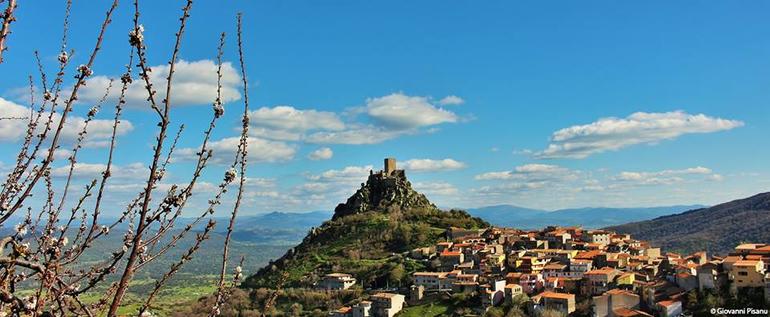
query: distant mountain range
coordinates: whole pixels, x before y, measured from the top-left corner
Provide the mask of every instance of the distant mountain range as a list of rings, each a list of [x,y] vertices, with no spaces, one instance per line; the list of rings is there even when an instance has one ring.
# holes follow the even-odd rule
[[[743,242],[764,243],[770,243],[770,193],[761,193],[748,198],[740,199],[707,208],[696,209],[673,215],[664,216],[650,220],[609,227],[609,229],[624,233],[628,233],[639,239],[651,241],[654,245],[661,246],[669,250],[684,252],[689,252],[697,250],[707,250],[714,253],[723,254],[731,250],[738,244]]]
[[[331,218],[332,213],[323,211],[314,211],[310,212],[272,212],[264,214],[243,216],[239,216],[236,222],[237,225],[233,234],[233,239],[252,243],[271,244],[288,244],[292,245],[302,240],[310,228],[319,226],[325,221]],[[226,223],[228,219],[223,218],[216,221],[220,223]],[[216,231],[222,231],[226,230],[226,226],[220,226]]]
[[[285,229],[301,229],[306,230],[314,226],[318,226],[331,217],[332,213],[325,211],[297,212],[279,212],[275,211],[270,213],[248,216],[244,216],[238,217],[237,222],[239,226],[246,227],[280,228]]]
[[[510,205],[496,205],[478,208],[468,209],[469,214],[483,219],[497,226],[513,227],[525,229],[536,229],[551,225],[568,226],[580,225],[586,228],[598,228],[638,221],[652,219],[657,217],[679,213],[688,210],[705,207],[701,205],[684,205],[638,208],[614,208],[596,207],[569,209],[564,209],[553,211],[534,209]]]
[[[483,219],[496,226],[502,226],[526,229],[537,229],[552,225],[568,226],[581,225],[586,228],[598,228],[651,219],[658,217],[704,207],[703,205],[684,205],[642,208],[608,208],[602,207],[566,209],[551,211],[521,207],[510,205],[496,205],[486,207],[467,209],[469,214]],[[237,240],[253,242],[282,241],[300,241],[311,227],[317,227],[331,218],[332,213],[325,211],[314,211],[310,212],[272,212],[258,215],[240,216],[237,221],[238,226],[234,234]]]

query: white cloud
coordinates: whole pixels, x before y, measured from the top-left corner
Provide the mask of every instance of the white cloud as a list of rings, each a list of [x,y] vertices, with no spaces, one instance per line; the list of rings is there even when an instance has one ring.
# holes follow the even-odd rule
[[[460,105],[465,103],[465,100],[460,97],[454,95],[450,95],[441,99],[438,103],[442,105]]]
[[[278,106],[271,108],[263,107],[249,113],[250,123],[254,128],[251,134],[277,140],[284,140],[297,141],[301,139],[306,132],[322,130],[325,131],[338,131],[344,129],[345,125],[336,113],[331,112],[312,110],[302,110],[289,106]]]
[[[348,120],[343,120],[338,113],[308,109],[300,109],[290,106],[264,107],[250,113],[251,124],[250,135],[274,140],[289,141],[302,141],[315,144],[348,144],[353,145],[376,144],[402,136],[423,133],[431,133],[437,131],[436,124],[457,122],[459,118],[455,113],[435,106],[429,97],[408,96],[398,92],[390,95],[366,99],[366,106],[349,109],[347,113]],[[454,95],[443,99],[448,104],[456,104],[462,100]]]
[[[146,179],[149,175],[149,169],[143,164],[138,162],[125,165],[113,165],[111,168],[111,176],[117,179],[131,179],[135,180],[142,179]],[[73,173],[74,178],[96,179],[101,177],[106,168],[106,164],[96,163],[75,163]],[[52,176],[59,178],[67,177],[70,168],[69,164],[54,168],[52,168],[51,173]]]
[[[558,179],[565,180],[573,180],[577,178],[579,172],[555,165],[543,164],[525,164],[527,165],[516,166],[513,170],[507,171],[498,171],[483,173],[475,176],[475,180],[518,180],[539,181],[554,180]]]
[[[171,100],[173,106],[209,105],[215,101],[217,86],[216,61],[205,60],[189,61],[181,60],[176,62]],[[240,99],[239,87],[240,83],[240,75],[229,61],[222,64],[222,101],[226,103]],[[91,102],[99,100],[104,94],[111,80],[106,76],[95,76],[87,80],[86,86],[81,88],[78,94],[80,102]],[[126,93],[127,105],[133,107],[149,109],[148,96],[144,81],[137,77],[129,87]],[[156,100],[159,104],[165,98],[166,84],[169,69],[169,65],[164,64],[151,67],[150,80],[156,93]],[[109,100],[116,101],[121,91],[115,87],[121,83],[116,82],[110,91]]]
[[[371,126],[357,126],[343,131],[322,131],[314,133],[308,136],[306,141],[310,143],[321,144],[347,144],[352,145],[377,144],[411,132],[405,131],[394,131]]]
[[[667,170],[652,172],[631,172],[625,171],[618,174],[613,179],[627,184],[644,185],[669,185],[686,181],[686,176],[699,175],[705,176],[706,179],[718,181],[724,179],[721,175],[714,173],[711,169],[699,166],[697,167],[675,170]]]
[[[375,121],[387,127],[395,129],[413,129],[445,123],[452,123],[458,121],[458,116],[453,112],[434,106],[427,97],[412,96],[408,96],[401,93],[396,93],[386,96],[367,99],[366,106],[366,113]]]
[[[368,165],[366,166],[348,166],[338,170],[328,170],[316,175],[308,175],[307,178],[314,181],[340,183],[358,183],[365,180],[373,169],[373,165]]]
[[[247,176],[245,185],[254,188],[268,188],[275,187],[276,185],[276,179],[270,178],[260,178],[248,177]]]
[[[477,175],[474,178],[477,180],[502,180],[513,179],[515,174],[511,171],[497,171],[495,172],[488,172]]]
[[[250,162],[278,162],[287,161],[293,159],[297,150],[295,145],[291,145],[284,142],[267,140],[254,137],[248,137],[248,157]],[[229,137],[215,141],[209,143],[209,147],[213,152],[212,162],[219,164],[226,164],[232,162],[241,137]],[[176,158],[187,161],[197,160],[196,154],[200,148],[182,148],[176,151]]]
[[[249,135],[251,136],[269,139],[279,141],[301,141],[303,137],[302,133],[296,131],[282,130],[277,130],[268,128],[251,126],[249,129]]]
[[[332,169],[316,174],[305,174],[307,182],[296,186],[292,189],[286,191],[282,199],[294,205],[312,206],[307,208],[317,209],[321,206],[334,206],[338,203],[343,201],[350,195],[358,189],[360,184],[366,181],[373,166],[348,166],[341,169]]]
[[[484,186],[479,188],[473,189],[472,192],[482,195],[508,195],[513,194],[544,188],[547,183],[541,182],[517,182],[513,183],[507,183],[499,185],[488,186]]]
[[[412,159],[404,162],[401,167],[407,170],[417,172],[427,172],[440,171],[455,170],[465,168],[467,164],[455,160],[450,158],[438,160],[428,159]]]
[[[331,159],[333,155],[333,151],[329,148],[328,147],[324,147],[316,150],[312,152],[308,155],[308,158],[312,160],[326,160]]]
[[[91,147],[101,147],[106,145],[112,133],[113,124],[113,120],[94,119],[89,123],[87,136],[84,142],[84,146]],[[21,140],[25,137],[29,120],[24,118],[23,120],[2,120],[2,124],[0,124],[0,142],[16,142]],[[65,143],[73,143],[85,125],[85,118],[77,115],[73,112],[68,115],[67,120],[61,134],[61,141]],[[17,104],[0,97],[0,117],[16,117],[29,118],[30,114],[29,108]],[[127,120],[122,120],[118,126],[117,134],[120,136],[124,135],[133,130],[133,126],[131,122]],[[53,114],[52,130],[54,131],[49,132],[49,138],[53,136],[61,118],[59,113]],[[43,113],[39,123],[37,133],[41,133],[48,118],[48,113]],[[37,115],[34,112],[33,118]]]
[[[459,190],[452,184],[445,182],[416,182],[413,186],[416,191],[423,193],[427,195],[432,195],[447,196],[459,194]]]
[[[744,123],[740,121],[711,117],[701,114],[693,115],[680,111],[661,113],[654,113],[636,112],[625,118],[604,118],[589,124],[573,126],[559,130],[553,133],[549,146],[543,151],[536,153],[537,158],[584,158],[593,154],[614,150],[637,144],[654,144],[660,141],[674,139],[684,134],[707,133],[731,129],[742,126]]]

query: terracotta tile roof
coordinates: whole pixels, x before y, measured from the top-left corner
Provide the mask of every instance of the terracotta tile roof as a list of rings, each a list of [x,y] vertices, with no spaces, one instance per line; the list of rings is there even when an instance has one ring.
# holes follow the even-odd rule
[[[687,278],[693,276],[689,273],[686,272],[682,272],[675,275],[679,278]]]
[[[580,252],[573,258],[578,259],[592,259],[597,256],[601,254],[601,251],[597,250],[593,250],[589,251],[586,251]]]
[[[759,248],[766,246],[765,244],[757,244],[751,243],[747,243],[745,244],[741,244],[735,247],[735,250],[751,250]]]
[[[665,307],[669,307],[677,303],[679,303],[679,301],[668,300],[664,300],[657,303],[657,304]]]
[[[617,271],[616,270],[612,268],[608,267],[603,267],[605,268],[591,270],[585,273],[587,275],[607,275],[612,274]]]
[[[615,316],[622,317],[651,317],[653,316],[649,314],[641,311],[629,309],[627,308],[619,308],[613,310]]]
[[[571,299],[575,300],[575,296],[574,294],[562,293],[553,292],[549,291],[546,291],[536,296],[540,296],[542,298],[546,298],[563,299],[567,300]]]
[[[617,295],[623,294],[632,295],[637,295],[627,290],[619,289],[612,289],[608,291],[607,290],[606,294]]]
[[[756,265],[762,261],[756,260],[740,260],[734,263],[735,266],[746,266],[751,267],[758,266]]]
[[[556,263],[552,263],[544,266],[544,269],[549,270],[549,269],[556,270],[562,270],[566,268],[567,266],[563,264]]]
[[[337,313],[341,313],[345,314],[349,313],[352,309],[351,307],[344,306],[346,307],[342,307],[336,310]]]
[[[742,259],[741,258],[740,256],[728,256],[723,259],[723,262],[730,263],[734,263]]]

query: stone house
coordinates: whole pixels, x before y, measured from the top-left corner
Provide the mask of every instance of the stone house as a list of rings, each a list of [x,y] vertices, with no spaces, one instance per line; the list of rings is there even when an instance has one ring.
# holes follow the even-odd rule
[[[656,303],[656,308],[659,312],[659,316],[664,317],[677,317],[681,315],[683,311],[683,309],[681,301],[675,300],[664,300]]]
[[[763,287],[765,286],[764,279],[765,275],[763,262],[759,260],[739,260],[732,265],[729,273],[729,277],[732,281],[731,288],[732,291],[742,288],[750,288]]]
[[[610,289],[614,287],[614,281],[616,277],[620,272],[612,268],[606,267],[605,268],[592,270],[584,274],[584,279],[588,280],[587,281],[586,285],[586,295],[598,295],[602,294]]]
[[[532,297],[533,310],[538,311],[546,308],[556,310],[566,315],[568,315],[575,311],[575,295],[573,294],[550,292],[552,291],[547,291]]]
[[[378,293],[371,296],[369,300],[371,301],[371,316],[376,317],[392,317],[402,310],[404,305],[405,300],[405,296],[400,294],[388,293]]]
[[[640,296],[629,291],[613,289],[599,296],[594,296],[592,300],[592,305],[593,317],[605,317],[622,315],[623,309],[632,310],[638,310],[641,301]],[[619,309],[622,312],[618,313]]]
[[[351,287],[356,284],[356,279],[349,274],[339,273],[331,273],[325,275],[315,286],[320,289],[331,290],[343,290],[347,289]]]

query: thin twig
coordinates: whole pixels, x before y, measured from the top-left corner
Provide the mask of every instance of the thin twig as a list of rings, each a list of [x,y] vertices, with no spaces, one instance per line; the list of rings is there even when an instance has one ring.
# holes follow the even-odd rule
[[[0,18],[2,18],[2,23],[0,26],[0,63],[4,62],[3,61],[3,51],[7,50],[6,43],[6,39],[10,33],[10,26],[16,19],[13,13],[17,7],[16,0],[8,0],[8,4],[5,10]]]

